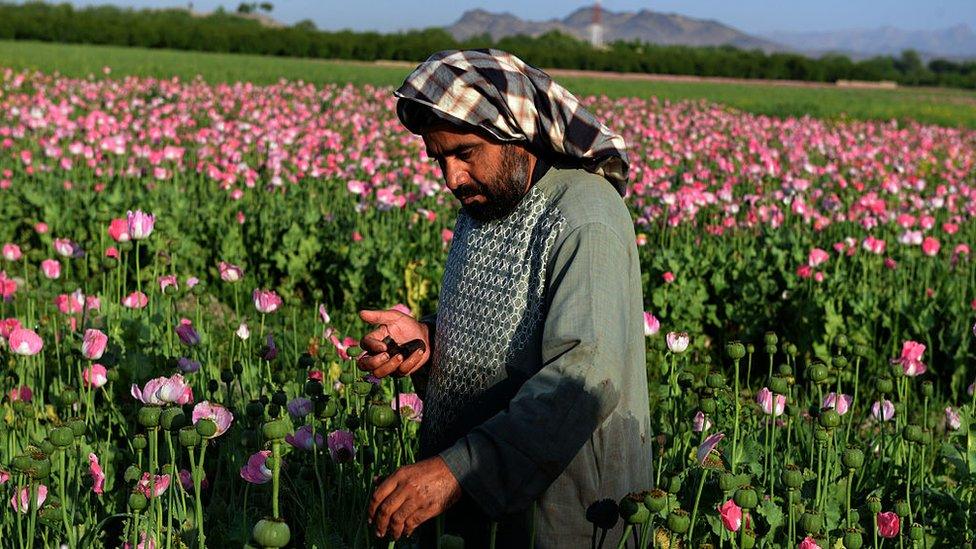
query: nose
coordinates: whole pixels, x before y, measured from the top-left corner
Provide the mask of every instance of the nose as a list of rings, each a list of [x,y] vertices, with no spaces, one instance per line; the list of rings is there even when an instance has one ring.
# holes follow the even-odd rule
[[[470,183],[470,177],[466,170],[450,160],[448,160],[444,169],[444,174],[446,185],[452,192],[456,192],[457,189],[465,186]]]

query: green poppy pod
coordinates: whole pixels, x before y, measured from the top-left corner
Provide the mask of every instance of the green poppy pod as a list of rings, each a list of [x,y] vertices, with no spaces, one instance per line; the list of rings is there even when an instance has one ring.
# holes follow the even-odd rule
[[[866,501],[867,507],[869,511],[872,515],[876,515],[881,511],[882,507],[880,499],[876,496],[869,496]]]
[[[746,347],[741,342],[735,341],[727,344],[726,347],[726,352],[729,357],[734,360],[739,360],[746,355]]]
[[[788,364],[783,363],[778,366],[777,370],[780,376],[784,376],[788,378],[793,375],[793,367]]]
[[[67,426],[72,430],[74,437],[82,437],[86,434],[87,430],[87,425],[85,421],[81,418],[73,418],[68,421]]]
[[[737,489],[733,497],[735,504],[744,509],[755,509],[758,505],[759,501],[757,492],[752,487],[747,485]]]
[[[820,425],[826,429],[832,429],[837,427],[840,425],[841,419],[840,415],[835,409],[826,409],[821,412],[819,420]]]
[[[706,397],[700,400],[700,404],[702,411],[707,414],[712,415],[716,413],[717,409],[717,402],[714,398]]]
[[[170,407],[163,411],[160,417],[160,425],[165,429],[169,431],[175,431],[182,428],[186,425],[186,417],[181,407]]]
[[[354,373],[350,372],[342,372],[339,376],[339,381],[344,385],[348,385],[356,381],[356,377]]]
[[[671,494],[677,494],[681,489],[682,484],[682,480],[680,476],[675,475],[667,479],[666,484],[667,488],[667,492]]]
[[[255,400],[251,400],[245,407],[245,412],[247,416],[253,420],[259,419],[263,416],[264,412],[264,405],[259,401]]]
[[[849,529],[843,538],[844,547],[847,549],[860,549],[863,545],[863,539],[860,531],[853,529]]]
[[[905,500],[899,500],[894,503],[894,510],[897,516],[901,518],[904,518],[908,516],[910,512],[910,506]]]
[[[883,394],[892,394],[894,387],[894,383],[892,378],[888,376],[882,376],[876,380],[876,387],[879,392]]]
[[[684,534],[689,530],[691,523],[690,517],[688,513],[681,509],[676,509],[670,512],[667,519],[667,528],[671,531],[677,534]]]
[[[262,427],[262,434],[268,441],[280,440],[284,439],[292,431],[290,423],[286,418],[281,418],[266,422]]]
[[[148,503],[148,498],[143,494],[138,492],[134,492],[129,495],[128,502],[128,507],[135,511],[139,511],[143,510],[147,507]]]
[[[789,384],[786,378],[779,375],[777,375],[772,377],[769,388],[772,392],[777,394],[784,395],[788,394],[789,390]]]
[[[59,401],[62,406],[66,408],[70,407],[77,402],[78,398],[78,394],[75,389],[70,387],[65,387],[61,392],[59,396]]]
[[[804,482],[804,478],[802,472],[794,465],[787,465],[781,473],[781,482],[790,489],[795,490],[801,488]]]
[[[188,426],[183,428],[179,432],[179,441],[182,446],[188,448],[196,447],[200,444],[201,438],[194,426]]]
[[[822,363],[816,363],[811,365],[808,371],[810,380],[819,384],[825,382],[829,375],[829,369]]]
[[[658,513],[666,507],[668,499],[668,494],[662,490],[658,489],[654,489],[647,493],[644,500],[645,505],[651,513]]]
[[[650,512],[644,503],[645,495],[643,492],[629,494],[620,500],[618,507],[620,517],[627,523],[632,525],[646,523],[650,517]]]
[[[150,428],[158,426],[159,424],[161,413],[161,408],[154,406],[144,406],[139,409],[137,416],[138,423],[143,427]]]
[[[211,438],[216,435],[218,428],[217,424],[213,420],[204,418],[199,420],[195,425],[196,430],[199,435],[204,438]]]
[[[807,511],[801,516],[800,523],[801,527],[807,534],[814,535],[820,534],[823,528],[823,517],[819,512],[813,511]]]
[[[369,407],[367,414],[367,418],[370,424],[379,428],[387,428],[393,426],[396,421],[396,415],[394,410],[388,405],[378,404],[374,404]]]
[[[903,429],[903,436],[906,441],[911,442],[920,442],[924,440],[924,433],[922,429],[919,425],[913,424],[908,424]]]
[[[132,439],[132,444],[133,448],[137,450],[141,450],[145,449],[147,445],[147,441],[144,435],[140,434],[136,434]]]
[[[832,363],[833,366],[838,369],[842,369],[846,368],[849,364],[848,360],[845,356],[841,355],[833,356]]]
[[[319,381],[315,380],[307,380],[304,386],[304,391],[307,396],[313,397],[321,395],[323,392],[323,386]]]
[[[74,434],[70,427],[64,426],[53,428],[49,433],[48,437],[52,444],[60,448],[64,448],[71,445],[74,440]]]
[[[779,342],[778,337],[776,333],[772,331],[767,331],[764,336],[764,345],[775,345]]]
[[[734,490],[739,487],[739,480],[734,474],[728,473],[722,473],[719,478],[719,487],[721,491],[726,492],[730,492]]]
[[[32,465],[33,460],[29,455],[22,454],[13,458],[11,465],[13,469],[20,473],[25,473],[29,470]]]
[[[708,388],[715,389],[720,389],[726,387],[726,381],[724,375],[718,372],[714,372],[706,375],[706,384]]]
[[[840,349],[846,349],[849,345],[849,341],[846,335],[842,334],[835,337],[835,346]]]
[[[927,380],[922,383],[922,393],[925,398],[932,398],[934,394],[934,386],[931,380]]]
[[[373,384],[367,381],[355,381],[352,388],[354,393],[360,396],[365,396],[369,394],[372,390]]]
[[[142,472],[137,465],[129,465],[125,471],[123,477],[126,482],[135,482],[141,478]]]
[[[909,539],[915,542],[922,541],[924,534],[924,530],[921,524],[917,523],[913,523],[910,528],[909,533]]]
[[[769,355],[775,355],[777,351],[777,347],[775,344],[769,345],[771,344],[768,344],[764,346],[764,352]]]
[[[319,418],[326,419],[334,417],[338,412],[338,406],[335,399],[324,397],[320,395],[315,401],[315,410]]]
[[[856,447],[852,447],[845,450],[841,459],[843,465],[849,469],[858,469],[863,465],[864,459],[864,455],[863,451]]]

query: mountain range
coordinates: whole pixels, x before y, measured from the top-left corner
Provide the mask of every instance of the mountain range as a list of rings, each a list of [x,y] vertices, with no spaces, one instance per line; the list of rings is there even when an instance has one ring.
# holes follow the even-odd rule
[[[638,40],[657,44],[699,46],[731,45],[745,49],[759,49],[765,52],[790,52],[816,56],[828,53],[841,53],[857,59],[875,55],[897,55],[905,49],[915,49],[925,59],[944,57],[955,59],[976,58],[976,34],[966,23],[944,29],[925,31],[911,31],[887,27],[869,29],[816,32],[772,32],[761,35],[750,34],[717,21],[689,17],[677,14],[656,12],[646,9],[635,12],[616,12],[602,9],[603,41],[610,42],[617,40]],[[444,29],[460,41],[487,32],[494,40],[518,34],[536,36],[556,30],[588,41],[594,13],[594,7],[582,7],[561,19],[555,18],[543,21],[527,21],[509,13],[494,13],[480,9],[467,11],[453,24]]]

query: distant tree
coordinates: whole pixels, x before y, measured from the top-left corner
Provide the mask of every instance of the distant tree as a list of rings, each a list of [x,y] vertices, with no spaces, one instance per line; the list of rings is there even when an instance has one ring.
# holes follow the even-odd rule
[[[292,26],[296,29],[308,32],[313,32],[317,30],[317,27],[313,21],[309,19],[303,19],[303,20],[297,22]]]
[[[260,9],[265,12],[270,13],[273,11],[274,7],[273,3],[267,2],[263,2],[259,4]]]
[[[251,14],[254,10],[254,3],[240,3],[236,9],[237,13],[244,14]]]

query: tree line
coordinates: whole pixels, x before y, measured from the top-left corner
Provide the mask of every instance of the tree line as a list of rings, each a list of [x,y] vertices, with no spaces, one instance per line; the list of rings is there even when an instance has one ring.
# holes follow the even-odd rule
[[[555,31],[537,37],[517,36],[493,40],[487,34],[460,41],[438,28],[386,34],[374,32],[320,31],[308,19],[291,26],[271,27],[220,9],[204,17],[182,9],[136,10],[107,6],[92,6],[78,9],[69,4],[27,3],[19,5],[0,1],[0,39],[112,45],[216,52],[373,61],[379,59],[421,61],[437,50],[460,48],[494,47],[510,51],[532,64],[541,67],[724,77],[782,79],[828,82],[844,79],[877,81],[886,79],[905,85],[927,85],[976,88],[976,61],[932,60],[925,64],[916,51],[905,51],[899,56],[878,56],[856,62],[843,55],[828,55],[817,58],[787,53],[765,53],[759,50],[743,50],[731,46],[709,47],[667,46],[635,41],[616,41],[603,48],[593,48],[589,43]]]

